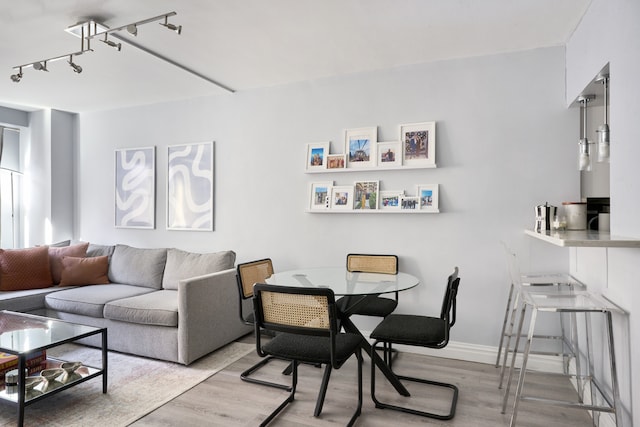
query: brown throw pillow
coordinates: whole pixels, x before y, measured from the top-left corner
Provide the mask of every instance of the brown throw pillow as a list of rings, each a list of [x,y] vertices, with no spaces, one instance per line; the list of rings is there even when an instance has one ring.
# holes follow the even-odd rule
[[[46,246],[23,249],[16,249],[6,250],[0,249],[0,291],[22,290],[43,288],[52,286],[48,249]]]
[[[49,247],[49,253],[51,273],[53,284],[56,285],[60,283],[62,270],[62,259],[64,256],[79,257],[85,257],[86,255],[89,244],[87,241],[79,244],[63,247]]]
[[[108,256],[88,257],[89,258],[64,256],[62,259],[62,269],[60,286],[74,286],[81,285],[104,284],[110,283],[107,275],[109,263],[108,262]]]

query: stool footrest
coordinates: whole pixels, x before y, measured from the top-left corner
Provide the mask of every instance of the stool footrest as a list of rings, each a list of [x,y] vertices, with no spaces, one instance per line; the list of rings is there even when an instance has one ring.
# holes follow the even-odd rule
[[[520,400],[523,400],[540,403],[547,404],[564,407],[577,408],[588,410],[592,410],[602,412],[614,413],[615,409],[609,406],[605,406],[593,405],[577,402],[566,401],[550,399],[527,395],[521,395]]]

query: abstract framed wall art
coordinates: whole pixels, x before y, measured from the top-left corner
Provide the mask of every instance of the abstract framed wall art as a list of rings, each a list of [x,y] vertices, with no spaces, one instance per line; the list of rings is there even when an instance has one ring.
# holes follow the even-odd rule
[[[203,142],[187,144],[168,146],[167,197],[167,230],[213,231],[213,189],[214,185],[213,142]]]
[[[356,168],[371,167],[376,165],[377,126],[367,128],[349,129],[345,131],[345,151],[347,159],[347,168]]]
[[[155,229],[155,147],[115,149],[115,228],[132,228]]]
[[[403,158],[402,165],[407,166],[436,167],[435,157],[436,153],[436,122],[425,122],[423,123],[405,124],[400,126],[400,140],[403,147]]]

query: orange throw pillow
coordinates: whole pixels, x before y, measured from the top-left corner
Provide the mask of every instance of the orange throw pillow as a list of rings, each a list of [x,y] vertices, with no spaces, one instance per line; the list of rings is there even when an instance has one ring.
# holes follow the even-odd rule
[[[81,285],[104,284],[110,283],[108,277],[108,256],[88,257],[85,258],[64,256],[61,261],[62,267],[60,286],[74,286]]]
[[[85,257],[89,243],[87,242],[65,247],[49,247],[49,253],[51,273],[53,284],[56,285],[60,284],[62,269],[62,259],[64,256],[79,257]]]
[[[0,249],[0,291],[22,290],[43,288],[52,286],[48,249],[46,246],[23,249],[16,249],[6,250]]]

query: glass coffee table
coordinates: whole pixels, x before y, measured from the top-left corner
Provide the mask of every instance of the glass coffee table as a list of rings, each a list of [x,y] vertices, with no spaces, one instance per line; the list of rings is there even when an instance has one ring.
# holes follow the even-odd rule
[[[6,384],[0,387],[0,399],[18,404],[18,425],[22,426],[24,422],[24,408],[30,404],[95,377],[102,376],[102,392],[107,394],[107,329],[92,327],[46,317],[8,311],[0,311],[0,351],[18,357],[18,363],[16,367],[18,375],[17,385]],[[101,333],[102,343],[102,367],[87,366],[83,363],[70,374],[64,371],[50,371],[55,368],[60,368],[64,360],[47,357],[41,366],[43,370],[61,374],[47,381],[42,381],[34,388],[27,391],[26,382],[27,361],[29,357],[50,348]],[[34,372],[29,376],[39,376],[41,372]]]

